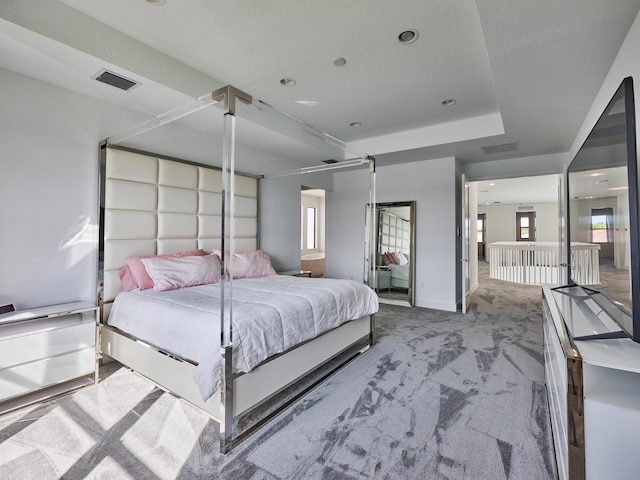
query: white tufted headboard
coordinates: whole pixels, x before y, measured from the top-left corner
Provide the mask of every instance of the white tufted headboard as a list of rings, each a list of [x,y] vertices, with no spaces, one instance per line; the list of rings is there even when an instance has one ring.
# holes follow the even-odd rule
[[[133,256],[170,253],[199,248],[209,251],[220,248],[221,238],[221,171],[213,168],[105,146],[101,174],[101,201],[102,211],[101,230],[104,267],[103,276],[103,304],[110,303],[121,290],[121,283],[118,274],[126,259]],[[254,250],[258,247],[257,178],[235,174],[235,250],[239,252]]]

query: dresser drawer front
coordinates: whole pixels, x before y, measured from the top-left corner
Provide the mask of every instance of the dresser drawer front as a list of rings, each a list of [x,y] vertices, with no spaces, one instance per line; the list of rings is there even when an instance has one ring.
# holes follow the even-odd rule
[[[89,347],[94,348],[95,344],[95,323],[90,320],[63,328],[47,330],[4,340],[0,340],[0,373],[5,369],[25,363],[40,360]]]
[[[82,350],[53,357],[47,358],[0,370],[0,400],[3,400],[61,382],[93,373],[95,366],[95,349],[91,347]]]

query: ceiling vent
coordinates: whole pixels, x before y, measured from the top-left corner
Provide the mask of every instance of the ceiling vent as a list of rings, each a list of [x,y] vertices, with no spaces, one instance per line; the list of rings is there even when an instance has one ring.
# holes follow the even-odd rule
[[[518,210],[521,211],[529,211],[534,210],[534,207],[530,205],[529,206],[523,205],[522,206],[518,206]]]
[[[517,141],[512,143],[508,143],[488,146],[483,146],[482,149],[484,153],[488,155],[491,154],[501,153],[513,151],[518,151],[518,145]]]
[[[95,75],[91,78],[103,83],[107,84],[125,91],[129,91],[141,84],[139,83],[121,76],[109,71],[105,69],[102,69]]]
[[[332,159],[328,159],[326,160],[322,160],[323,163],[329,164],[333,164],[338,163],[338,160]]]

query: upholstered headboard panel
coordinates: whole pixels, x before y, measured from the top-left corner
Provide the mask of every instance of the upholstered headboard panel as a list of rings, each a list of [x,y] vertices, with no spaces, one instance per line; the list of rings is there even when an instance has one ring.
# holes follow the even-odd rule
[[[208,252],[221,246],[221,172],[213,168],[107,147],[104,174],[104,227],[102,233],[104,240],[104,284],[103,303],[111,302],[122,289],[118,273],[127,258],[139,255],[161,254],[201,248]],[[239,252],[254,250],[258,247],[257,188],[257,178],[235,175],[235,250]]]

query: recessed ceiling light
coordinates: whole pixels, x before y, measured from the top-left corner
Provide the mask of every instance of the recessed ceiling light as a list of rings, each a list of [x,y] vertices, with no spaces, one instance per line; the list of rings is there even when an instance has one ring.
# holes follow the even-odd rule
[[[297,84],[296,83],[295,79],[287,77],[280,79],[281,86],[282,85],[288,87],[292,87]]]
[[[159,6],[166,4],[166,0],[146,0],[146,2],[152,5]]]
[[[398,35],[398,41],[403,44],[408,44],[412,43],[416,41],[419,35],[417,30],[409,29],[411,30],[406,30],[402,32]]]
[[[311,106],[315,106],[319,104],[321,102],[316,101],[306,100],[298,100],[295,102],[302,105]]]
[[[495,186],[495,183],[489,183],[489,186]]]
[[[338,58],[334,58],[332,62],[335,66],[344,66],[347,62],[345,58],[341,57],[336,57]]]
[[[444,106],[451,106],[455,104],[456,103],[456,99],[447,99],[443,101],[440,103]]]
[[[351,122],[349,125],[352,127],[359,127],[363,124],[360,122]]]

